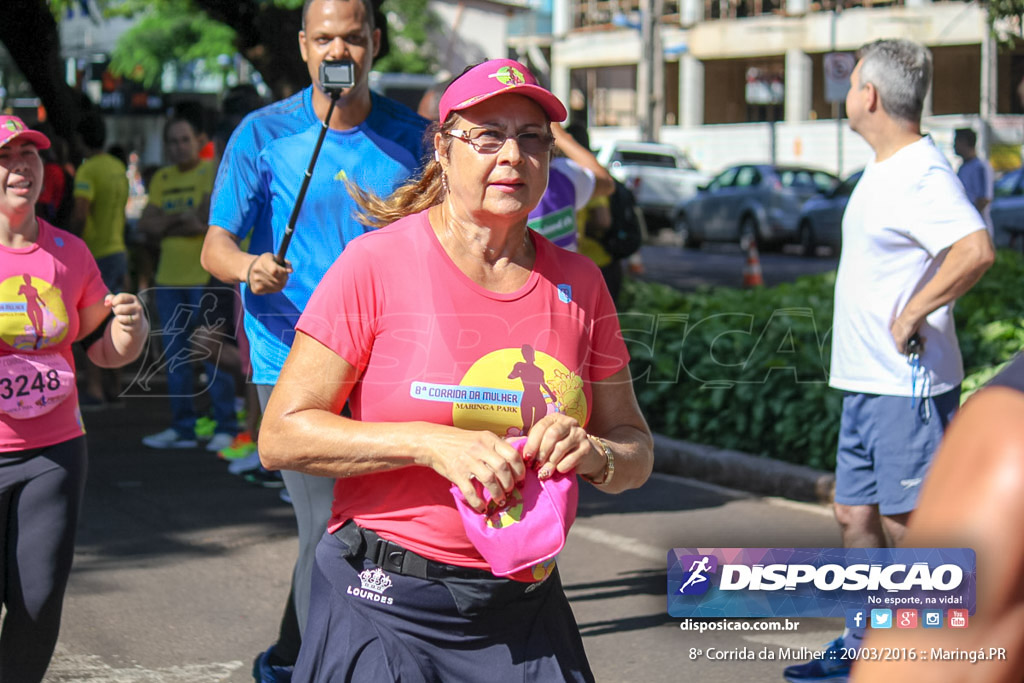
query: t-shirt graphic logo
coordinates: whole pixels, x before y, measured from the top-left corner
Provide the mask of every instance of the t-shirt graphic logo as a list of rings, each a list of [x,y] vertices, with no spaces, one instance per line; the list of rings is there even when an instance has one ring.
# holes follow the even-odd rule
[[[559,300],[563,303],[567,303],[567,304],[572,302],[572,289],[571,285],[567,284],[560,284],[557,285]]]
[[[28,273],[10,277],[0,283],[0,341],[18,350],[38,350],[59,344],[67,334],[69,322],[67,313],[61,298],[61,292],[50,283]]]
[[[513,67],[507,66],[503,66],[495,73],[490,75],[489,78],[494,78],[503,85],[511,87],[525,84],[526,80],[522,72]]]
[[[711,584],[708,575],[717,572],[718,558],[713,555],[690,555],[679,558],[679,566],[688,568],[683,582],[679,589],[679,593],[683,595],[700,595],[706,593]]]
[[[518,379],[522,382],[523,390],[520,405],[520,413],[522,417],[522,434],[527,434],[535,423],[550,412],[558,412],[558,397],[545,381],[544,370],[535,363],[536,356],[535,351],[529,344],[524,344],[521,349],[524,362],[516,363],[507,378],[511,380]],[[550,398],[550,404],[542,391]],[[552,405],[554,409],[549,411],[548,405]]]

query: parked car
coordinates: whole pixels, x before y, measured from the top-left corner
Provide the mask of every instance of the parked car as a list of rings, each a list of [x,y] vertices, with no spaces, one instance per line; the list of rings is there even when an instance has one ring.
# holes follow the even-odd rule
[[[679,200],[695,196],[698,187],[708,182],[709,176],[700,172],[680,149],[671,144],[627,141],[616,141],[602,147],[597,154],[598,161],[617,179],[631,190],[648,223],[652,225],[669,225],[672,209]]]
[[[798,238],[803,256],[813,256],[818,245],[826,246],[838,252],[841,245],[842,219],[846,206],[853,191],[863,172],[862,170],[850,175],[829,193],[813,197],[806,201],[801,211],[798,223]]]
[[[993,223],[995,246],[1000,247],[1009,246],[1014,238],[1018,241],[1024,240],[1024,168],[1018,168],[1005,173],[996,181],[994,191],[994,198],[990,206],[990,211]]]
[[[840,182],[835,176],[822,170],[804,167],[760,164],[745,164],[729,167],[717,176],[693,198],[677,203],[672,214],[672,224],[688,246],[698,246],[704,242],[738,242],[749,236],[755,238],[761,247],[770,248],[796,241],[800,211],[805,201],[818,194],[831,192]]]

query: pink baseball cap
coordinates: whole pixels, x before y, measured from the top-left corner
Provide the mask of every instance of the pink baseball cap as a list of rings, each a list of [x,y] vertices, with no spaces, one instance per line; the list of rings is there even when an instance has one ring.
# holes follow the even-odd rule
[[[537,80],[524,65],[514,60],[506,59],[497,59],[484,62],[468,70],[452,82],[444,92],[439,103],[440,122],[444,122],[452,111],[462,110],[502,94],[518,94],[532,99],[542,107],[552,122],[563,122],[567,117],[567,111],[561,102],[551,92],[539,85]]]
[[[16,138],[21,137],[34,144],[40,149],[48,149],[51,145],[49,139],[42,133],[28,128],[23,121],[19,117],[10,115],[0,116],[0,147],[4,146],[8,143]]]
[[[568,532],[576,517],[578,498],[578,485],[575,472],[563,474],[556,472],[550,479],[540,480],[535,468],[528,466],[525,479],[510,492],[503,507],[499,507],[491,501],[488,491],[478,481],[474,481],[478,493],[488,504],[486,512],[480,513],[469,506],[458,487],[453,484],[451,490],[467,536],[479,553],[490,566],[493,575],[528,581],[544,578],[550,570],[549,566],[542,566],[557,555],[564,546]],[[526,442],[526,436],[509,442],[521,452]],[[532,578],[524,578],[524,573]]]

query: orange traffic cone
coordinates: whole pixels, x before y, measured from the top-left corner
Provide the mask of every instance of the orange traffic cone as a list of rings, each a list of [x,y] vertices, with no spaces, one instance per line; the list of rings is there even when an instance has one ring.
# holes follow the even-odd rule
[[[747,251],[747,257],[743,272],[743,287],[747,288],[763,286],[764,282],[760,263],[758,250],[756,244],[756,240],[751,238],[745,238],[743,246]]]

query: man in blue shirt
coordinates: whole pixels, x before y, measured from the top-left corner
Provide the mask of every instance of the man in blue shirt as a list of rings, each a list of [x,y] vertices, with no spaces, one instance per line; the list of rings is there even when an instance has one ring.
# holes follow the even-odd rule
[[[990,205],[994,196],[994,178],[993,171],[988,162],[978,156],[976,150],[976,134],[971,128],[959,128],[954,132],[954,152],[964,160],[957,172],[958,177],[963,185],[967,196],[978,210],[986,224],[990,237],[994,238],[994,230],[990,210]]]
[[[346,190],[346,180],[377,196],[387,196],[420,166],[423,154],[423,137],[427,121],[403,106],[369,91],[368,76],[382,38],[369,0],[306,0],[298,43],[314,84],[289,98],[251,113],[237,128],[223,155],[215,187],[202,260],[204,267],[222,282],[242,282],[246,332],[250,341],[253,375],[264,408],[288,353],[296,323],[316,285],[350,240],[368,230],[353,217],[356,206]],[[282,473],[298,520],[300,548],[293,578],[293,604],[299,630],[305,626],[314,551],[330,515],[333,480],[291,472]],[[356,84],[341,91],[302,207],[284,266],[276,263],[273,255],[280,244],[323,120],[332,100],[317,78],[323,60],[353,60]],[[254,673],[258,681],[288,680],[300,643],[286,612],[279,643],[258,657]],[[250,250],[242,251],[238,242],[251,233]]]

